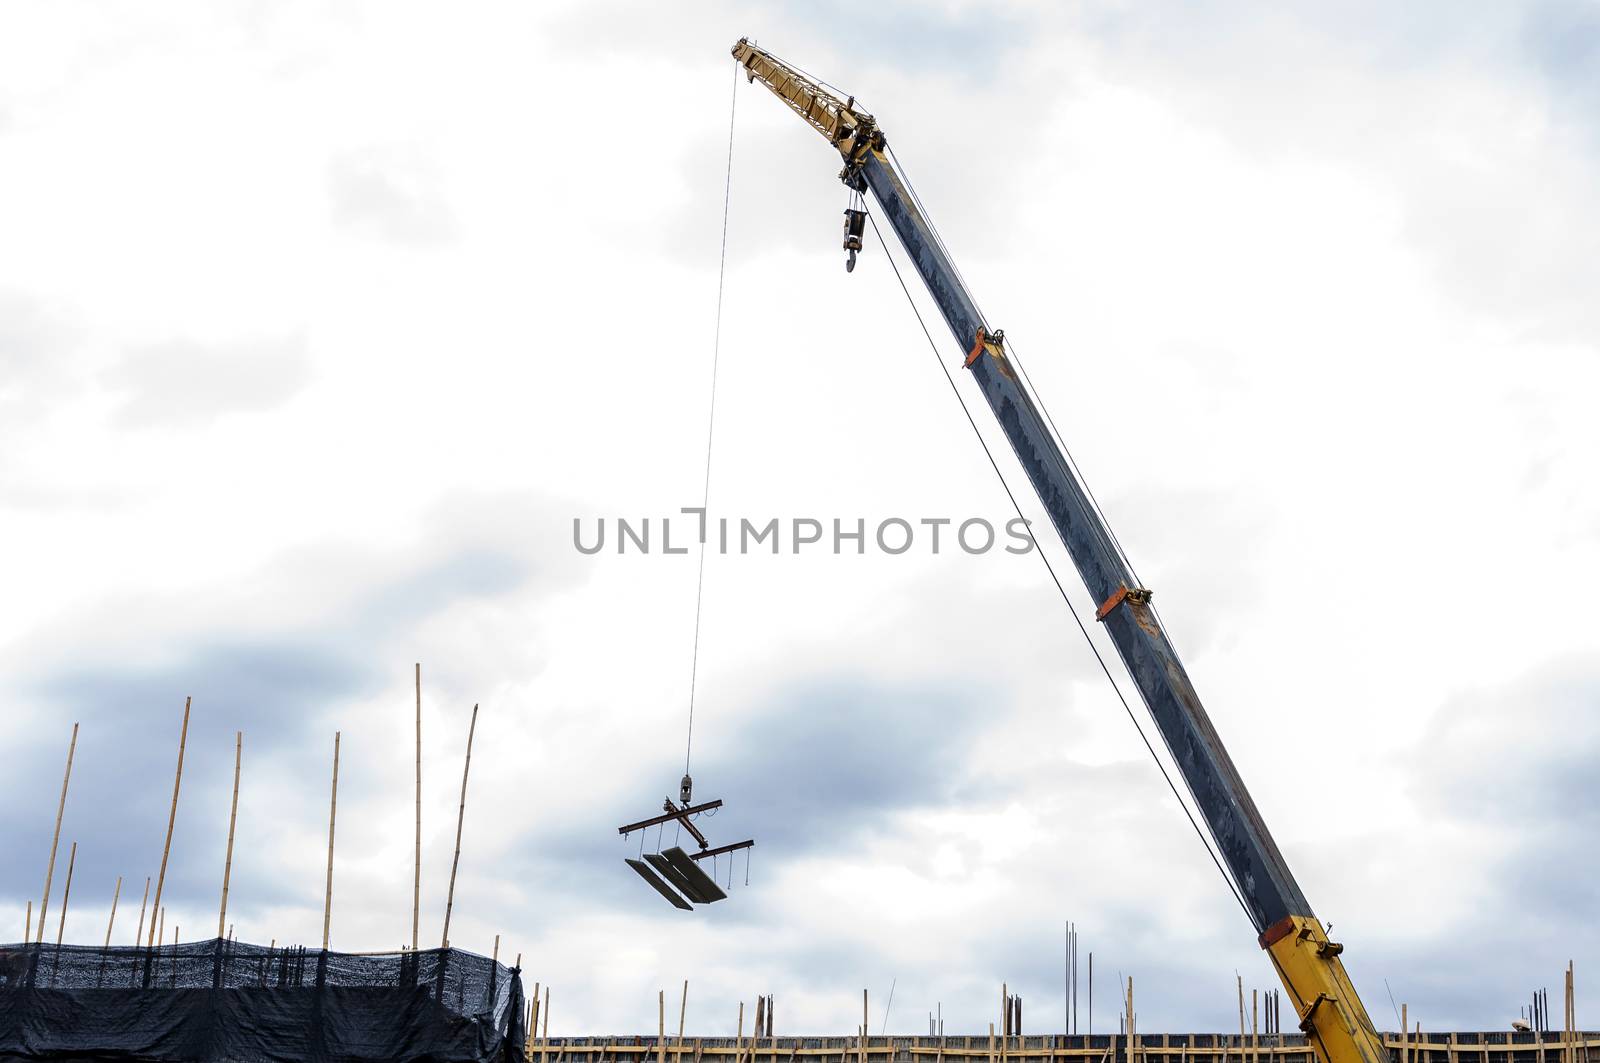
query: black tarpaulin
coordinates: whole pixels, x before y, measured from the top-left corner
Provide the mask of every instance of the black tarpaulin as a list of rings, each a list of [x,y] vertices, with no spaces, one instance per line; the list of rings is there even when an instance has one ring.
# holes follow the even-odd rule
[[[453,949],[362,955],[240,944],[220,940],[148,948],[34,945],[0,946],[0,1061],[175,1061],[351,1063],[380,1060],[461,1063],[520,1060],[525,1037],[520,973],[481,956]]]

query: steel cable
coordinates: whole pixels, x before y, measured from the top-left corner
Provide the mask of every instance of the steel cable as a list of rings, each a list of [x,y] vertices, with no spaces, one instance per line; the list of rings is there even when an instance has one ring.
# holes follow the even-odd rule
[[[1142,727],[1104,658],[1075,609],[1053,566],[1027,521],[1021,507],[947,366],[876,223],[875,217],[869,213],[868,217],[885,255],[939,366],[980,444],[990,465],[1018,516],[1023,522],[1038,554],[1074,622],[1094,656],[1096,661],[1189,822],[1247,919],[1254,920],[1236,884],[1214,849],[1211,840],[1200,825]]]
[[[715,320],[705,463],[701,516],[701,531],[696,588],[694,634],[692,647],[685,762],[685,776],[690,775],[690,766],[700,638],[711,474],[715,417],[717,376],[720,357],[720,339],[725,286],[727,241],[731,200],[731,181],[736,111],[740,66],[735,63],[731,98],[717,297]]]

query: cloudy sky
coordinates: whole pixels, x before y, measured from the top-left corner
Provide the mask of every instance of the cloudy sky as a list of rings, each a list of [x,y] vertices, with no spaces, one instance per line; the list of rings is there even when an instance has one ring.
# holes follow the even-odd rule
[[[711,836],[759,840],[727,903],[687,916],[632,877],[615,825],[650,814],[683,772],[696,558],[660,553],[660,520],[701,497],[735,39],[745,34],[855,93],[879,118],[991,319],[1011,336],[1145,580],[1255,797],[1381,1025],[1395,1026],[1388,990],[1428,1029],[1505,1027],[1528,992],[1577,959],[1580,1022],[1593,1025],[1600,678],[1592,603],[1600,581],[1600,363],[1600,9],[1590,2],[1280,4],[403,4],[351,3],[9,4],[0,13],[0,727],[8,754],[1,788],[0,937],[17,938],[42,882],[68,734],[82,724],[61,844],[80,843],[66,937],[99,941],[117,875],[126,876],[115,938],[133,939],[129,901],[159,864],[184,697],[195,699],[165,915],[190,940],[215,930],[235,730],[245,738],[230,917],[242,939],[319,941],[332,735],[343,732],[333,940],[343,950],[399,947],[411,929],[413,661],[425,669],[424,939],[440,935],[468,718],[480,703],[452,943],[523,956],[526,977],[553,985],[551,1033],[653,1030],[656,990],[690,979],[690,1027],[731,1033],[739,1001],[776,994],[779,1032],[849,1032],[865,986],[893,1031],[916,1032],[941,1002],[950,1032],[984,1031],[1003,980],[1028,1000],[1031,1028],[1059,1027],[1063,920],[1096,955],[1096,1029],[1114,1028],[1115,979],[1133,975],[1144,1030],[1228,1029],[1235,983],[1273,984],[1255,940],[1034,557],[957,550],[712,554],[706,565],[693,768],[698,796],[726,799]],[[1008,519],[1012,514],[878,247],[843,271],[837,155],[768,93],[738,88],[711,509],[734,520]],[[654,518],[652,552],[580,554],[572,528]]]

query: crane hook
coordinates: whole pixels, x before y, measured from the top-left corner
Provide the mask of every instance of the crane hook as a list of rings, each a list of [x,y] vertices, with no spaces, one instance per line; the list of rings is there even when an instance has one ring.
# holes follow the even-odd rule
[[[846,265],[847,272],[853,272],[857,258],[857,254],[863,247],[862,241],[866,220],[866,210],[853,208],[845,208],[845,213],[843,248],[849,252]]]

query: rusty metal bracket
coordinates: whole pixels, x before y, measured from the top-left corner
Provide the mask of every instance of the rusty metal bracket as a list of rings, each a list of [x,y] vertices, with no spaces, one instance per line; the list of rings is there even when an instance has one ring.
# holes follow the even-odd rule
[[[1299,1027],[1306,1035],[1313,1035],[1316,1031],[1314,1021],[1314,1016],[1319,1007],[1325,1002],[1332,1002],[1332,998],[1324,993],[1319,993],[1300,1017]]]
[[[997,361],[1004,367],[1005,359],[1003,355],[1004,331],[998,329],[992,334],[988,333],[984,327],[980,326],[976,329],[974,342],[963,364],[964,368],[971,368],[986,350],[991,350]],[[1009,376],[1009,369],[1005,370]]]
[[[1099,607],[1096,612],[1096,620],[1101,623],[1125,600],[1139,605],[1151,601],[1152,591],[1142,587],[1130,588],[1125,585],[1121,585]]]
[[[707,848],[709,843],[698,829],[690,820],[690,816],[709,810],[719,809],[723,803],[720,799],[693,806],[686,805],[680,808],[667,797],[663,806],[665,814],[625,825],[618,828],[619,834],[626,835],[633,831],[673,821],[677,821],[695,837],[702,849]]]
[[[690,859],[696,861],[754,847],[755,842],[752,838],[747,840],[710,849],[697,853],[689,854]]]
[[[1277,942],[1295,931],[1295,923],[1293,917],[1286,916],[1260,934],[1258,938],[1258,943],[1262,949],[1266,949]]]
[[[701,831],[695,826],[687,812],[676,808],[670,797],[665,800],[663,808],[669,812],[675,813],[674,817],[691,835],[703,850],[709,846],[709,841]]]
[[[964,362],[964,367],[969,368],[980,358],[985,349],[986,330],[980,325],[976,331],[974,343]]]

